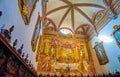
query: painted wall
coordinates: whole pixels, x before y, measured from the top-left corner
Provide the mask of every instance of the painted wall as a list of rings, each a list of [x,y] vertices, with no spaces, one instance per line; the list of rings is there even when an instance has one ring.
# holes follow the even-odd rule
[[[0,18],[0,27],[3,25],[5,25],[5,28],[9,29],[13,24],[15,27],[13,33],[12,31],[12,35],[11,46],[13,42],[15,39],[18,39],[17,49],[18,48],[22,45],[20,44],[24,44],[23,53],[24,51],[26,55],[28,52],[29,56],[28,59],[32,61],[32,63],[34,66],[35,67],[36,67],[36,63],[37,64],[35,60],[36,51],[35,54],[31,49],[31,41],[35,25],[37,20],[38,14],[39,11],[41,16],[42,15],[41,12],[42,14],[41,9],[41,0],[38,1],[36,5],[36,7],[31,18],[31,20],[30,24],[26,26],[24,23],[24,22],[21,16],[18,4],[18,0],[0,0],[0,11],[4,12],[3,13],[3,14]]]
[[[120,63],[118,59],[118,56],[120,56],[120,49],[116,43],[113,36],[111,35],[113,31],[113,26],[116,25],[120,25],[120,14],[117,19],[113,19],[101,30],[99,32],[98,36],[94,36],[90,42],[89,40],[90,51],[91,51],[94,62],[95,67],[96,71],[97,74],[108,73],[109,72],[113,73],[117,71],[119,71],[120,73]],[[100,65],[97,58],[96,54],[93,48],[94,48],[95,44],[96,41],[100,42],[103,41],[104,48],[106,52],[107,56],[109,60],[109,61],[110,62],[105,65]],[[103,40],[101,40],[98,38],[102,35],[103,36],[104,34]],[[110,40],[109,41],[109,42],[106,41]]]

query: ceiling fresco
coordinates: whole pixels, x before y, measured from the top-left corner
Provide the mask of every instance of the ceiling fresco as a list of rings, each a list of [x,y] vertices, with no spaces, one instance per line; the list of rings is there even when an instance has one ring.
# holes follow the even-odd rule
[[[104,0],[98,0],[100,1],[96,0],[46,0],[46,4],[43,7],[43,20],[44,26],[45,28],[49,27],[53,27],[55,29],[53,30],[59,31],[63,29],[69,30],[70,31],[74,34],[82,34],[87,36],[89,33],[89,31],[93,30],[93,32],[97,33],[96,26],[96,22],[103,16],[105,12],[108,8],[107,4],[105,3],[110,3],[110,1]],[[97,13],[100,12],[103,11],[102,13]]]

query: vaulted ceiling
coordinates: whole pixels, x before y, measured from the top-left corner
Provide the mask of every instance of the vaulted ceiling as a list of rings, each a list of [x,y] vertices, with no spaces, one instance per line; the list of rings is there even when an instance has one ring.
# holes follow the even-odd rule
[[[63,29],[69,30],[70,31],[74,34],[80,33],[85,35],[89,34],[90,29],[91,30],[95,30],[93,31],[96,32],[96,27],[95,20],[96,14],[100,11],[106,10],[109,7],[107,7],[109,4],[110,0],[45,0],[46,2],[46,4],[43,4],[43,12],[44,26],[45,28],[49,27],[53,27],[55,29],[53,30],[59,31]]]

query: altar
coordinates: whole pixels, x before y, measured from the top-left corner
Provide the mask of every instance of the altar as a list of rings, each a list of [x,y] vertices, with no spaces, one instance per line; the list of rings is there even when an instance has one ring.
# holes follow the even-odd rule
[[[37,69],[38,73],[42,73],[57,74],[65,74],[63,75],[70,74],[80,74],[91,73],[90,71],[92,70],[93,72],[92,65],[90,63],[90,57],[88,53],[86,41],[81,41],[78,39],[74,38],[70,38],[54,37],[51,36],[51,37],[46,36],[48,37],[43,37],[38,46],[38,49],[36,59],[38,62]],[[88,72],[88,68],[89,66],[91,70],[89,71]]]

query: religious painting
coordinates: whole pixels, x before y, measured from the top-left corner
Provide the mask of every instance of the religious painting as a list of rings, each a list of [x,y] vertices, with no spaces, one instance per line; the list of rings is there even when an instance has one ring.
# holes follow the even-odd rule
[[[36,6],[36,4],[38,0],[18,0],[18,3],[21,14],[25,24],[28,25],[30,22],[31,17],[34,10]]]
[[[118,46],[120,47],[120,26],[116,25],[113,27],[114,29],[113,35]]]
[[[41,27],[41,22],[40,17],[39,15],[35,26],[34,33],[33,34],[31,43],[32,49],[34,52],[36,50],[36,46],[38,41],[38,38],[40,33]]]
[[[102,65],[103,65],[109,62],[109,61],[105,52],[104,45],[103,47],[103,42],[100,43],[96,42],[95,43],[95,47],[94,47],[98,60],[101,66]]]

